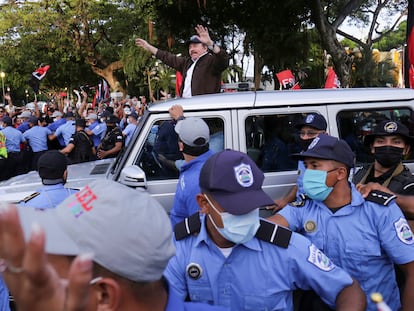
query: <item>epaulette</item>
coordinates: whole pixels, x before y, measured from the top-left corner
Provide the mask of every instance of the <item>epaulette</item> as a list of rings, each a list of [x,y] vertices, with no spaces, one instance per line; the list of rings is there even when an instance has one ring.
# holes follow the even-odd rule
[[[288,248],[289,243],[291,238],[292,232],[291,230],[265,220],[261,219],[260,222],[260,226],[255,236],[259,239],[276,245],[283,248]]]
[[[25,203],[38,196],[39,194],[40,196],[40,192],[35,192],[31,194],[20,201],[21,202],[25,202]]]
[[[306,195],[301,193],[302,194],[299,194],[300,199],[298,199],[295,201],[289,203],[289,205],[296,207],[303,207],[305,205],[307,198],[307,196]]]
[[[397,198],[397,196],[389,193],[384,192],[377,190],[372,190],[368,195],[365,200],[368,201],[376,203],[380,205],[387,206],[393,200]]]
[[[199,212],[198,212],[184,219],[182,222],[178,223],[174,226],[174,230],[175,238],[177,241],[185,238],[193,234],[195,234],[199,232],[201,227],[201,224]]]

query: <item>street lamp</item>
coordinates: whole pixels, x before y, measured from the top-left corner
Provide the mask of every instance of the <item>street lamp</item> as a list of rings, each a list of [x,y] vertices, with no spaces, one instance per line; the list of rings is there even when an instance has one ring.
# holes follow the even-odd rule
[[[1,70],[0,75],[2,82],[2,86],[3,100],[3,104],[5,104],[5,93],[4,84],[5,72],[2,71]]]

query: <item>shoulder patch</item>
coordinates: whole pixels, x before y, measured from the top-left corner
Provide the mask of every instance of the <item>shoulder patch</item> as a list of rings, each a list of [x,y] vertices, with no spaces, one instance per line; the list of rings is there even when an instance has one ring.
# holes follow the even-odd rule
[[[199,212],[198,212],[184,219],[182,222],[178,223],[174,226],[174,230],[175,238],[177,241],[185,238],[191,235],[196,234],[200,232],[201,224]]]
[[[376,203],[380,205],[386,206],[389,205],[392,200],[396,199],[397,196],[392,194],[376,190],[372,190],[366,198],[365,200],[368,201]]]
[[[401,241],[405,244],[409,245],[414,243],[414,239],[413,234],[410,228],[406,219],[405,218],[401,218],[393,224],[397,235],[400,241]]]
[[[313,244],[312,243],[309,247],[309,255],[307,260],[314,265],[320,269],[324,271],[328,272],[334,269],[335,268],[335,264],[320,250]]]
[[[25,202],[25,203],[38,196],[39,194],[40,196],[40,192],[36,192],[34,193],[33,193],[26,197],[22,200],[19,202]]]
[[[291,238],[292,232],[291,230],[281,226],[280,226],[260,218],[260,226],[255,236],[259,239],[276,245],[283,248],[288,248],[289,243]]]

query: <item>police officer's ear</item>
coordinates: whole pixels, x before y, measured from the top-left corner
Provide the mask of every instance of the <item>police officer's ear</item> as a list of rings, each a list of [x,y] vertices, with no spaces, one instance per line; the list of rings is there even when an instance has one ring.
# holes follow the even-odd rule
[[[119,310],[121,306],[122,302],[122,289],[120,284],[115,280],[111,278],[107,278],[105,277],[98,281],[92,286],[91,297],[94,305],[96,305],[96,310],[99,311]]]
[[[196,195],[196,198],[197,202],[200,208],[200,212],[203,214],[208,214],[209,210],[209,203],[205,197],[204,194],[200,193]]]
[[[340,180],[346,179],[347,181],[348,177],[348,169],[346,167],[342,166],[343,167],[339,167],[337,171],[337,177],[338,175],[337,179]]]
[[[184,148],[184,143],[180,140],[178,140],[179,151],[182,152],[183,152]]]

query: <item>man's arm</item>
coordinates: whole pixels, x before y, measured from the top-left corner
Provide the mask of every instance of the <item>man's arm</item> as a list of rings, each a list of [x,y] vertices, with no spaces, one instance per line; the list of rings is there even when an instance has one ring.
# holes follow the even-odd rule
[[[154,55],[157,53],[158,49],[150,44],[145,40],[140,38],[137,38],[135,41],[136,45],[141,47],[150,52]]]
[[[66,154],[70,154],[75,147],[76,146],[72,143],[69,143],[66,147],[60,150],[61,153]]]
[[[336,299],[336,310],[341,311],[355,311],[362,310],[360,311],[366,310],[366,298],[365,294],[362,290],[358,283],[354,280],[351,285],[344,288],[338,295]]]
[[[99,159],[102,159],[108,157],[110,155],[114,154],[118,152],[122,149],[122,142],[116,142],[114,147],[111,149],[106,151],[99,149],[97,155]]]

